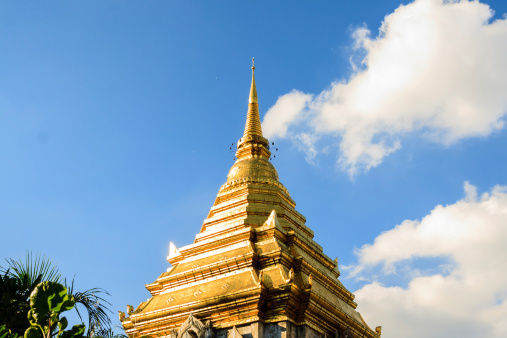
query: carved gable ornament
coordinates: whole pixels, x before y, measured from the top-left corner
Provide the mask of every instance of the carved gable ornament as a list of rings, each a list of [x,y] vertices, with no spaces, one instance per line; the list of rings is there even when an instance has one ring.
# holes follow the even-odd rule
[[[227,338],[242,338],[241,332],[240,334],[238,330],[235,325],[229,333]]]
[[[204,324],[191,313],[188,318],[181,326],[178,330],[177,333],[173,331],[173,333],[169,336],[172,338],[213,338],[214,334],[211,327],[211,323],[209,320]]]

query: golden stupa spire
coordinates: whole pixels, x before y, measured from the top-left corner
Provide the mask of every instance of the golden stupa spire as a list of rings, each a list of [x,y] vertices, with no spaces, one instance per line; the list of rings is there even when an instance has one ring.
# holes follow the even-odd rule
[[[252,58],[252,79],[249,100],[248,110],[247,117],[244,134],[243,136],[253,135],[262,136],[262,132],[261,125],[258,108],[258,99],[255,82],[254,71],[255,70],[254,63],[254,58]]]
[[[258,98],[256,89],[254,73],[255,69],[254,62],[254,58],[252,58],[252,68],[251,66],[252,72],[252,79],[250,93],[249,99],[249,103],[258,103]]]
[[[252,79],[250,91],[247,116],[244,133],[242,137],[238,142],[236,156],[238,161],[250,158],[260,158],[269,159],[270,157],[269,144],[267,139],[263,137],[261,126],[261,122],[259,114],[257,92],[255,82],[254,72],[255,68],[254,64],[254,60],[252,57]]]

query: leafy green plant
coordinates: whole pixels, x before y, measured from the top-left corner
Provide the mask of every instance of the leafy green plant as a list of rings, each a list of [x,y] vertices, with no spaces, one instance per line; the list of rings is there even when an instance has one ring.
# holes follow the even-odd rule
[[[11,276],[9,269],[0,275],[0,325],[3,325],[6,331],[23,335],[24,332],[29,325],[27,314],[30,308],[28,299],[36,284],[32,286],[25,277],[21,279]],[[37,278],[34,282],[38,284],[41,280],[41,278]]]
[[[0,325],[4,324],[8,330],[21,336],[30,325],[27,315],[30,309],[30,295],[38,284],[43,281],[53,282],[63,284],[67,287],[68,293],[74,296],[74,308],[82,322],[83,318],[80,311],[80,307],[85,309],[88,316],[88,331],[87,335],[91,336],[93,332],[102,329],[109,329],[111,326],[111,322],[108,316],[108,312],[112,312],[106,306],[111,304],[104,298],[104,295],[110,295],[105,290],[98,288],[89,289],[81,292],[74,290],[74,279],[68,286],[66,281],[62,277],[57,267],[45,256],[37,255],[27,252],[25,260],[6,259],[7,267],[0,267],[0,310]]]
[[[30,297],[30,309],[28,313],[28,318],[31,326],[25,331],[24,338],[51,338],[56,328],[58,329],[56,336],[58,338],[70,338],[81,337],[85,331],[85,325],[74,325],[71,330],[66,330],[68,323],[65,317],[60,318],[60,314],[73,308],[75,304],[74,296],[68,294],[65,286],[61,284],[53,282],[41,282],[35,288]]]

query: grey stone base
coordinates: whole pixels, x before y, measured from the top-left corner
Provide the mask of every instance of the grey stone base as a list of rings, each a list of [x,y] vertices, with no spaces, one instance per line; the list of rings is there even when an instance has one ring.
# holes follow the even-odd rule
[[[231,328],[221,329],[215,330],[215,338],[332,338],[327,335],[321,333],[306,325],[297,326],[288,321],[281,321],[283,322],[269,323],[265,324],[258,322],[253,323]],[[235,328],[242,337],[235,337]]]

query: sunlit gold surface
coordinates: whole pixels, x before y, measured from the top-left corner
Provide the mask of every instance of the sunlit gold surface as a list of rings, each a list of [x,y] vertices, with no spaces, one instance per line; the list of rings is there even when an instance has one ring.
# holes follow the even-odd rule
[[[295,204],[287,190],[279,181],[277,171],[269,161],[270,155],[268,140],[262,136],[255,83],[252,65],[252,82],[245,131],[238,143],[235,162],[229,172],[226,183],[220,188],[214,204],[192,244],[179,248],[171,244],[168,260],[172,267],[158,277],[156,281],[145,286],[153,296],[138,306],[128,317],[122,319],[122,324],[131,338],[136,338],[144,335],[169,336],[185,322],[191,313],[202,321],[210,320],[214,330],[227,329],[229,337],[241,338],[238,334],[250,334],[252,338],[261,338],[263,324],[275,323],[284,330],[290,330],[289,326],[310,328],[314,334],[335,336],[335,331],[347,328],[356,337],[379,337],[380,333],[369,328],[355,308],[354,295],[347,290],[338,279],[339,275],[338,263],[325,255],[321,247],[313,239],[313,231],[305,225],[306,218],[295,210]],[[293,337],[287,331],[282,338]]]
[[[238,160],[231,168],[227,177],[227,182],[239,179],[250,177],[256,177],[260,178],[264,177],[279,181],[278,180],[278,175],[276,170],[272,164],[267,160],[263,158],[251,158],[249,159]]]
[[[259,113],[258,108],[258,100],[255,82],[254,71],[255,67],[252,67],[252,79],[248,108],[246,123],[245,127],[244,136],[253,135],[262,136],[262,131]]]
[[[254,58],[252,58],[252,80],[249,98],[249,103],[258,103],[258,99],[255,82],[254,73],[255,69],[254,62]]]

